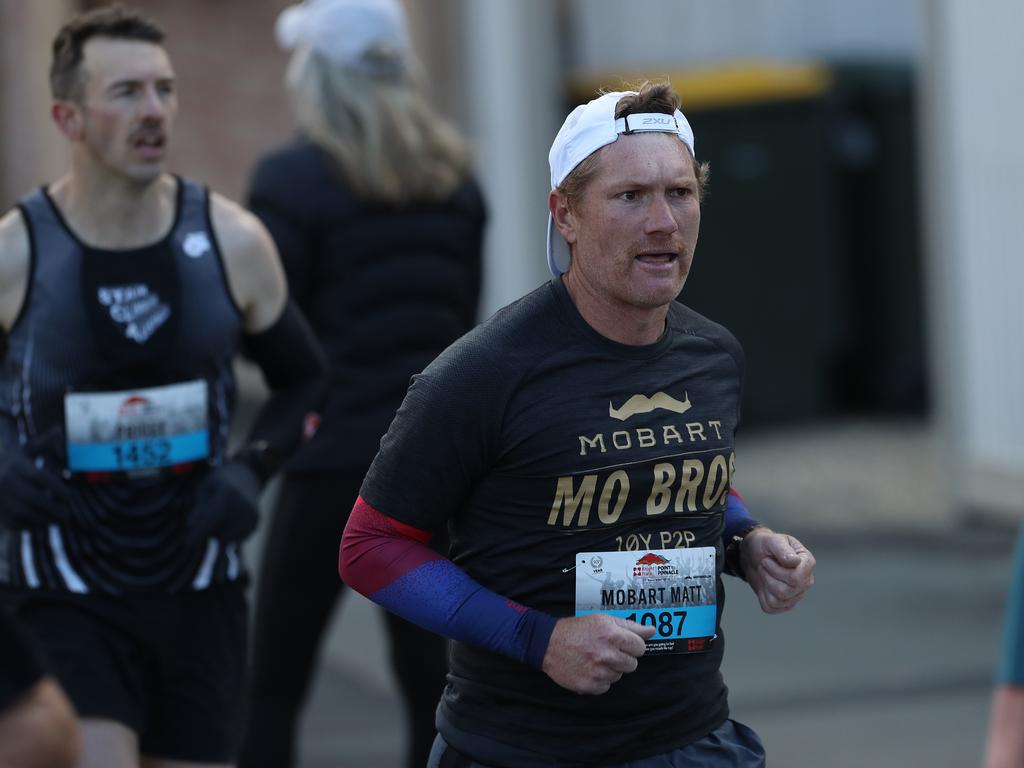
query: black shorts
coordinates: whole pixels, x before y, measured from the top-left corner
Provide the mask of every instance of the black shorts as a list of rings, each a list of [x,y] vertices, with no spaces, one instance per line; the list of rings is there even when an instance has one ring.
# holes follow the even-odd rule
[[[25,632],[8,613],[4,607],[0,605],[0,712],[14,704],[26,694],[44,675],[43,667],[32,646],[32,642]]]
[[[728,719],[716,729],[702,738],[667,753],[607,766],[605,768],[766,768],[766,759],[763,745],[758,735],[747,726],[737,721]],[[456,750],[446,742],[443,736],[437,735],[426,768],[492,768]],[[502,761],[502,765],[539,767],[556,765],[556,761],[519,748],[495,745],[498,749],[506,751],[507,759]]]
[[[234,582],[196,592],[123,596],[89,595],[23,595],[17,598],[17,614],[37,639],[39,651],[82,717],[109,719],[124,724],[138,734],[141,753],[149,757],[198,762],[231,762],[237,750],[242,687],[247,654],[248,614],[243,585]]]

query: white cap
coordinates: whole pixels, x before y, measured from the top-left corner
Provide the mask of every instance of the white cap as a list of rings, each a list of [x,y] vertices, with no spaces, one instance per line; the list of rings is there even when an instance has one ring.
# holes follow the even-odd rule
[[[327,57],[338,65],[375,74],[380,69],[376,59],[365,55],[372,51],[387,51],[393,54],[396,61],[404,66],[411,49],[403,8],[397,0],[305,0],[305,2],[285,8],[278,17],[275,26],[275,37],[281,47],[289,50],[302,46],[308,46]]]
[[[597,150],[617,140],[619,135],[646,132],[676,133],[694,155],[694,139],[692,129],[681,111],[677,109],[672,115],[665,113],[641,113],[615,119],[615,109],[620,98],[636,93],[633,91],[607,93],[583,105],[578,106],[569,114],[552,143],[549,154],[552,189],[556,189],[575,167]],[[557,277],[568,270],[570,261],[569,245],[557,230],[549,213],[547,244],[547,257],[549,269]]]

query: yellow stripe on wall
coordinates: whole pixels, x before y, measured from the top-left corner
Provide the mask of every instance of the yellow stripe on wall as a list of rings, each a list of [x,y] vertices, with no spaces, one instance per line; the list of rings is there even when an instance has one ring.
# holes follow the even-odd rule
[[[816,63],[788,63],[757,61],[748,61],[713,67],[662,72],[652,70],[610,74],[587,73],[571,76],[568,81],[568,94],[574,104],[587,102],[600,91],[634,90],[638,84],[648,80],[655,82],[669,80],[682,99],[682,111],[745,105],[768,102],[796,100],[818,97],[830,88],[833,78],[828,66]]]

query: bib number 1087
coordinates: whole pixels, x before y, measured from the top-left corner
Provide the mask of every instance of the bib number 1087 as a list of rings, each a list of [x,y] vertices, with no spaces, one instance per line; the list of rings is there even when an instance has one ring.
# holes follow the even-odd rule
[[[671,637],[681,637],[684,621],[688,612],[681,610],[670,611],[634,613],[625,616],[627,620],[636,622],[642,625],[654,626],[658,636],[666,638]]]

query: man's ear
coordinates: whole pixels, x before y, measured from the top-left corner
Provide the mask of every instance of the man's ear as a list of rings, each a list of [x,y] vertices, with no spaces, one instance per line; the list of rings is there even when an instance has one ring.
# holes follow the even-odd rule
[[[552,190],[549,194],[549,211],[556,227],[567,243],[572,244],[576,242],[576,216],[568,207],[567,198],[556,190]]]
[[[51,116],[54,122],[63,135],[70,140],[75,141],[81,139],[83,132],[83,121],[80,107],[72,102],[64,100],[54,100],[51,106]]]

